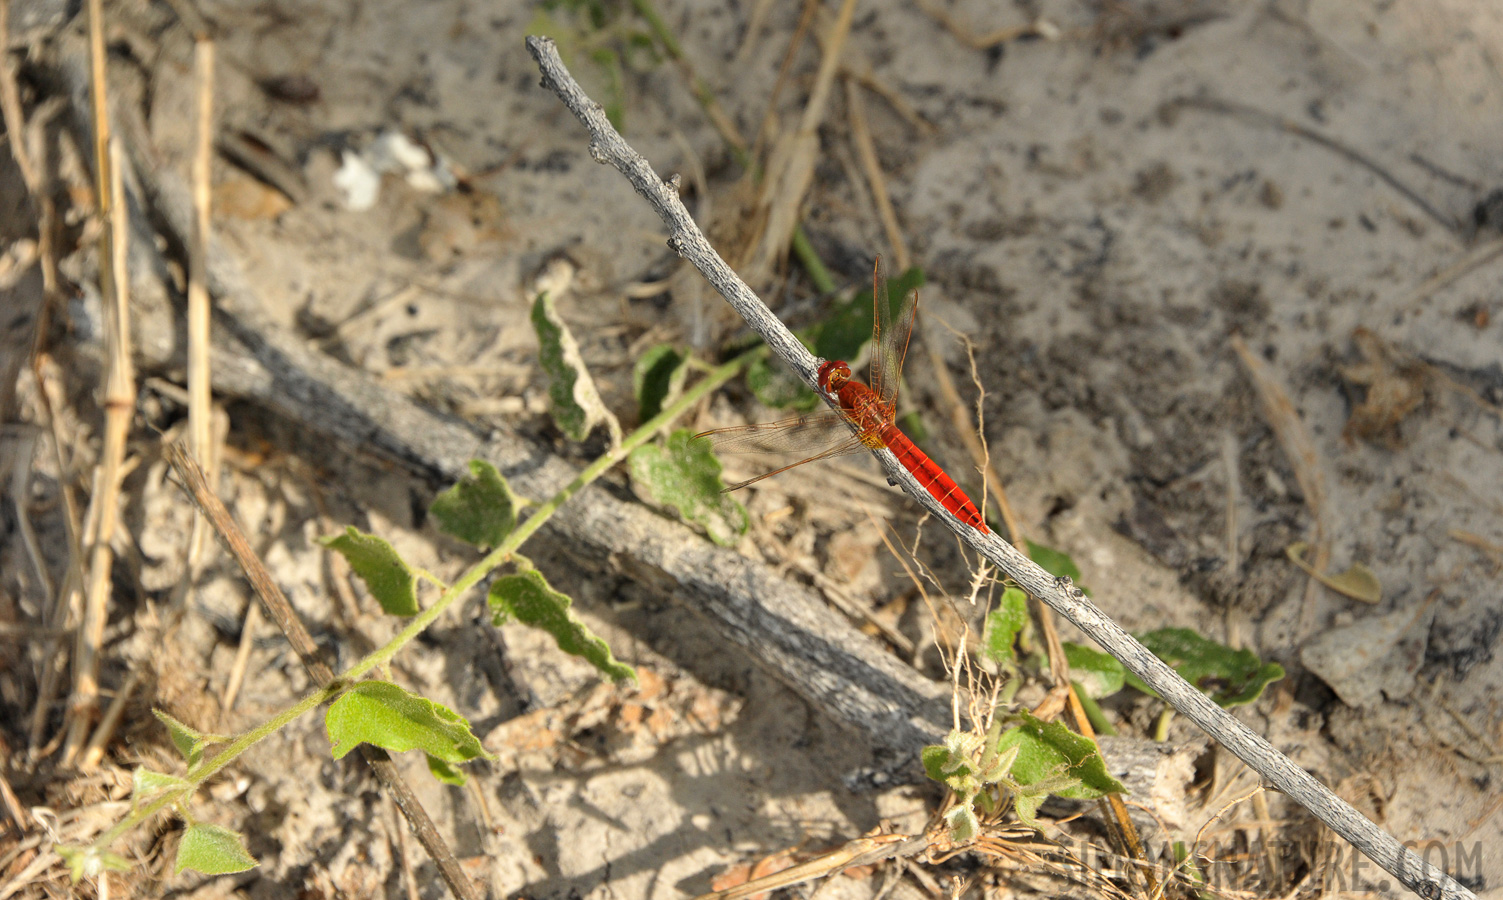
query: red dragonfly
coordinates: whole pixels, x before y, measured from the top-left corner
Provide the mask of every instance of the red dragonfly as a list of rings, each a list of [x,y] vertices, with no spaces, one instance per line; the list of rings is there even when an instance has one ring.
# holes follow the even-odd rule
[[[874,322],[872,346],[871,387],[853,379],[850,367],[844,360],[825,361],[816,376],[820,389],[836,400],[838,407],[777,422],[718,429],[695,436],[710,439],[718,452],[740,453],[813,452],[810,457],[728,487],[726,491],[737,490],[805,463],[886,447],[939,503],[961,521],[984,534],[990,533],[979,510],[955,482],[894,424],[901,372],[918,306],[917,290],[909,291],[894,322],[880,257],[874,268]]]

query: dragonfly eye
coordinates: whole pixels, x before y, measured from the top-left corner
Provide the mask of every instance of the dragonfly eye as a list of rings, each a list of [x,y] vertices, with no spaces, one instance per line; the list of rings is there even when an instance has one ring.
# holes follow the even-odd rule
[[[822,389],[832,392],[837,392],[851,377],[851,370],[846,362],[838,360],[823,362],[818,374],[818,381]]]

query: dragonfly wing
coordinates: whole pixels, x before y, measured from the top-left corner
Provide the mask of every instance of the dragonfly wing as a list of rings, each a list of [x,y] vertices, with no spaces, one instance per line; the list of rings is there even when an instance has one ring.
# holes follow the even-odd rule
[[[709,439],[717,453],[787,453],[800,452],[822,454],[833,446],[852,436],[843,414],[838,411],[830,409],[773,422],[717,429],[696,435],[695,439]]]
[[[726,493],[735,491],[791,469],[805,464],[835,457],[857,453],[868,449],[857,436],[847,431],[845,440],[816,455],[786,465],[750,479],[730,485],[722,490]]]
[[[902,371],[918,305],[918,295],[916,287],[905,295],[900,308],[894,316],[888,294],[886,273],[879,256],[873,274],[873,288],[875,312],[872,351],[871,386],[883,403],[890,409],[895,409]]]

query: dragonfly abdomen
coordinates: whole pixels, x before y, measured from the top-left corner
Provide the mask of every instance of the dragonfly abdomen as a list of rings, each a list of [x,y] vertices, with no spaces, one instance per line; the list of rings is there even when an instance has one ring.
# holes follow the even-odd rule
[[[959,519],[984,534],[990,533],[981,513],[968,497],[948,475],[894,425],[888,424],[883,429],[880,436],[899,461],[940,504]]]

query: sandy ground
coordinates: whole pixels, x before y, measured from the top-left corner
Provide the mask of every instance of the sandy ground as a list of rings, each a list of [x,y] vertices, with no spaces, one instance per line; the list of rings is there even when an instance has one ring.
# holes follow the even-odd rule
[[[1184,625],[1284,664],[1290,674],[1242,717],[1397,835],[1464,858],[1455,872],[1480,893],[1503,882],[1498,793],[1503,465],[1499,228],[1481,203],[1503,180],[1503,7],[1487,2],[935,3],[955,27],[975,33],[1043,21],[1045,33],[978,50],[912,3],[862,4],[842,60],[894,96],[861,91],[904,241],[928,275],[922,328],[973,402],[964,337],[970,342],[991,458],[1029,535],[1073,553],[1098,603],[1131,630]],[[325,4],[283,1],[204,7],[220,30],[219,127],[284,162],[293,203],[220,155],[215,164],[216,228],[276,320],[328,353],[448,412],[554,440],[527,313],[534,276],[553,258],[575,267],[575,288],[560,303],[610,407],[632,420],[631,365],[645,347],[667,340],[708,355],[736,332],[726,307],[664,247],[662,225],[615,172],[590,161],[583,130],[539,81],[521,41],[543,12],[534,4],[469,2]],[[460,789],[435,785],[418,759],[401,762],[472,874],[499,897],[669,898],[705,892],[723,869],[792,847],[817,852],[879,825],[920,828],[938,793],[922,785],[853,793],[843,778],[868,762],[864,747],[653,591],[606,565],[585,571],[550,546],[527,550],[622,658],[648,671],[641,699],[596,690],[591,673],[517,625],[493,632],[476,600],[402,655],[392,677],[461,711],[501,759]],[[224,496],[315,633],[345,665],[397,630],[371,610],[353,614],[330,596],[320,535],[350,522],[388,537],[414,562],[448,578],[469,560],[420,519],[432,486],[293,432],[254,405],[231,404]],[[144,626],[178,579],[187,517],[153,449],[127,484],[130,587],[117,586],[107,684],[128,659],[152,660],[156,676],[110,757],[120,766],[174,764],[146,704],[225,730],[242,729],[285,706],[309,685],[295,658],[266,624],[254,634],[245,685],[231,715],[212,721],[241,637],[248,594],[228,560],[214,561],[168,646],[148,646]],[[256,748],[193,811],[242,830],[261,867],[239,876],[131,881],[136,896],[404,896],[394,812],[358,766],[331,762],[320,724],[311,716]],[[781,475],[744,497],[758,522],[744,551],[829,577],[925,645],[930,625],[872,527],[868,511],[911,536],[917,510],[862,461]],[[717,239],[739,239],[739,173],[675,65],[640,58],[623,73],[626,135],[662,174],[683,173],[690,206]],[[797,4],[662,4],[691,64],[744,134],[756,132],[799,17]],[[166,6],[119,6],[111,56],[165,163],[185,173],[194,95],[190,41]],[[888,246],[838,89],[824,125],[804,226],[827,265],[852,286]],[[388,174],[371,209],[353,211],[334,181],[344,153],[363,151],[388,130],[425,142],[463,176],[464,190],[424,191]],[[1285,389],[1311,438],[1322,495],[1313,499],[1265,417],[1235,335]],[[1365,564],[1383,585],[1376,607],[1310,586],[1285,551],[1318,531],[1329,543],[1331,572]],[[954,474],[971,471],[926,359],[913,354],[906,401],[928,424],[930,452]],[[19,538],[6,519],[3,588],[11,612],[29,622],[40,602]],[[823,304],[794,265],[759,287],[795,325],[817,320]],[[806,39],[775,105],[779,130],[795,129],[820,54]],[[39,458],[34,513],[44,537],[60,541],[56,471]],[[930,529],[924,556],[952,592],[968,584],[964,560]],[[5,720],[29,718],[36,677],[6,677]],[[772,417],[736,389],[700,422]],[[1122,728],[1143,733],[1156,709],[1139,697],[1108,707]],[[1206,803],[1237,767],[1222,758],[1189,789]],[[830,883],[842,895],[869,897],[886,883],[881,873]],[[432,866],[412,849],[419,896],[444,894]],[[1039,891],[1025,876],[979,882],[1000,894]],[[22,805],[67,803],[32,777]],[[36,667],[37,649],[6,645],[6,667]],[[1287,834],[1308,834],[1304,818],[1274,802]],[[579,77],[603,95],[607,78],[584,61]],[[170,834],[132,845],[143,856],[171,846]],[[1191,839],[1216,807],[1173,830]],[[898,893],[937,889],[912,875]],[[631,290],[667,278],[667,292]],[[641,29],[625,12],[611,28]],[[1196,738],[1178,722],[1170,742]]]

